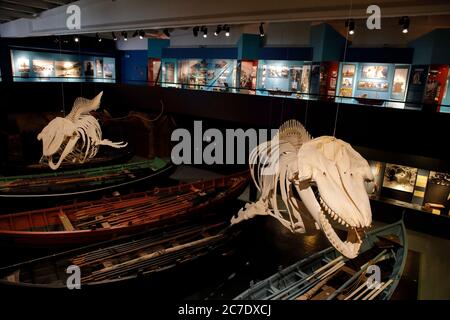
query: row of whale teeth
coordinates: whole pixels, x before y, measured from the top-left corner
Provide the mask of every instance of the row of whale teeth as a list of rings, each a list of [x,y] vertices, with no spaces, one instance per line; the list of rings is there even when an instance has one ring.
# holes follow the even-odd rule
[[[343,241],[339,238],[331,225],[326,217],[324,212],[321,212],[320,217],[320,221],[324,232],[327,238],[333,246],[335,248],[346,257],[351,259],[357,256],[361,245],[361,241],[354,243],[347,241]]]
[[[321,197],[319,197],[319,201],[323,211],[327,213],[328,213],[331,218],[339,223],[344,226],[348,228],[350,227],[350,225],[340,217],[339,216],[339,215],[330,208],[329,208],[325,202]]]

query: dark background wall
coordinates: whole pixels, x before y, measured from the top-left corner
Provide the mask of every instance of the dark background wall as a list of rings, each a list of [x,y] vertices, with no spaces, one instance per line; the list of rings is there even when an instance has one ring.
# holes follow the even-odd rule
[[[164,103],[165,112],[174,115],[180,125],[192,123],[193,119],[204,120],[206,128],[209,124],[220,128],[247,127],[268,128],[277,128],[283,121],[294,118],[302,122],[313,136],[332,135],[337,115],[336,136],[352,144],[369,159],[384,161],[413,166],[426,169],[450,172],[448,129],[450,122],[450,114],[343,104],[325,101],[312,101],[221,92],[212,92],[155,87],[117,84],[84,83],[1,83],[0,88],[2,99],[1,117],[4,122],[8,113],[55,111],[62,111],[63,104],[69,112],[75,98],[79,96],[92,97],[103,90],[102,106],[116,115],[122,115],[131,110],[160,112],[161,108],[160,100]]]

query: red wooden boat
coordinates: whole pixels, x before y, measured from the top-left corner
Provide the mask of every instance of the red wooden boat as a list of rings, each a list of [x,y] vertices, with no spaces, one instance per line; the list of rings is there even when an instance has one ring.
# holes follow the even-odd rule
[[[100,200],[81,202],[63,206],[5,215],[0,216],[0,246],[43,248],[73,246],[111,239],[122,235],[135,233],[160,224],[166,223],[170,220],[185,217],[225,203],[229,200],[240,195],[249,181],[249,172],[244,172],[216,179],[185,184],[160,189],[156,188],[151,191],[130,194],[124,196],[105,198]]]

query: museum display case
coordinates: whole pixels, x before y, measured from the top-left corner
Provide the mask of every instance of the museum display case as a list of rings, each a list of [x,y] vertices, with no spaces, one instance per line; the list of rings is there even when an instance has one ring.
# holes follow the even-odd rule
[[[238,60],[238,66],[239,92],[243,93],[256,94],[257,78],[258,64],[258,60]]]
[[[373,173],[375,177],[376,182],[379,187],[371,196],[374,199],[382,200],[387,199],[397,200],[404,203],[411,204],[420,210],[434,214],[450,217],[450,174],[400,165],[375,161],[369,161]]]
[[[11,60],[13,76],[13,80],[19,82],[37,81],[70,82],[105,82],[116,83],[115,58],[111,57],[95,56],[76,54],[70,54],[49,52],[18,50],[11,50]]]
[[[288,97],[296,96],[296,94],[308,94],[309,92],[311,66],[310,62],[281,60],[260,60],[258,63],[257,88],[257,93],[263,95],[290,96]]]
[[[212,91],[228,90],[228,88],[236,88],[236,70],[237,64],[236,60],[226,59],[170,59],[166,58],[161,60],[161,75],[160,84],[164,87],[172,87],[201,90]]]
[[[343,62],[340,64],[337,91],[338,89],[338,100],[342,102],[357,103],[373,105],[382,105],[397,108],[404,108],[404,104],[408,87],[408,82],[410,69],[410,65],[390,64],[364,63]]]
[[[414,66],[408,64],[348,62],[328,62],[314,63],[302,61],[278,60],[244,60],[240,61],[215,59],[211,60],[203,59],[163,59],[162,63],[157,59],[149,59],[149,83],[186,89],[219,90],[234,88],[227,92],[234,92],[310,100],[319,99],[329,100],[334,98],[335,102],[374,106],[379,106],[402,109],[418,109],[422,103],[435,105],[436,111],[445,112],[450,109],[448,102],[450,98],[448,94],[449,89],[448,82],[449,70],[448,65]]]

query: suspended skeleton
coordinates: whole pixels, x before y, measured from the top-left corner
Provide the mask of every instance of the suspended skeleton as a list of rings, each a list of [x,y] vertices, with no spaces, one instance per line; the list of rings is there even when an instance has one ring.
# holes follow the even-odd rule
[[[255,184],[260,193],[260,199],[255,203],[247,204],[231,222],[235,224],[258,215],[270,215],[291,231],[299,233],[312,233],[322,230],[332,245],[347,258],[357,257],[362,241],[362,232],[373,223],[367,189],[374,188],[372,173],[368,162],[347,143],[334,137],[324,136],[312,139],[304,127],[297,120],[290,120],[281,126],[276,136],[270,141],[261,144],[250,153],[249,161],[251,174]],[[347,229],[347,241],[341,240],[334,229],[338,227]],[[279,191],[285,208],[279,208],[277,200]]]
[[[63,161],[75,163],[83,163],[96,156],[100,145],[109,146],[115,148],[120,148],[125,147],[128,143],[120,142],[115,142],[105,139],[102,140],[102,134],[99,122],[88,113],[99,108],[101,99],[103,92],[100,92],[94,99],[90,100],[79,96],[75,101],[72,110],[65,118],[57,117],[54,119],[38,134],[37,139],[42,140],[43,146],[43,155],[40,162],[48,162],[49,167],[54,170],[58,169]],[[54,164],[54,159],[57,160]]]

